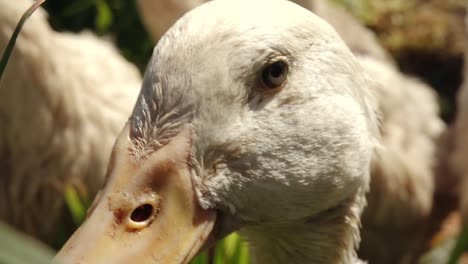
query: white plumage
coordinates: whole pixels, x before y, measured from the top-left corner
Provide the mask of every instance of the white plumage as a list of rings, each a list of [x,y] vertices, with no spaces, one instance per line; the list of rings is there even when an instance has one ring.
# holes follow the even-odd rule
[[[140,78],[135,68],[121,59],[111,45],[87,33],[78,35],[54,33],[46,23],[43,13],[34,15],[27,25],[19,41],[0,90],[0,98],[11,98],[0,104],[1,124],[12,124],[0,127],[0,168],[7,173],[5,188],[5,203],[0,202],[0,213],[2,218],[30,232],[43,231],[39,236],[47,237],[63,203],[59,198],[61,188],[72,179],[86,185],[92,193],[99,187],[113,141],[119,129],[124,123],[135,98]],[[433,182],[431,169],[433,161],[434,141],[444,127],[438,117],[435,96],[428,87],[417,81],[401,75],[388,60],[388,56],[377,43],[373,35],[344,12],[321,1],[295,1],[313,10],[333,25],[355,54],[360,54],[358,61],[382,86],[376,90],[382,117],[382,143],[384,147],[374,161],[369,206],[364,216],[364,255],[379,263],[396,263],[411,250],[410,244],[419,232],[416,228],[427,218],[432,204]],[[140,0],[141,12],[149,30],[156,39],[182,14],[204,1],[160,1]],[[4,7],[0,8],[0,22],[3,27],[0,46],[4,46],[24,6],[7,6],[8,1],[2,0]],[[38,217],[24,218],[24,210],[38,213]],[[40,212],[50,211],[49,220],[43,222]],[[25,184],[35,177],[48,180],[37,180],[40,184]],[[11,207],[7,202],[16,199],[23,202]],[[383,252],[375,249],[388,246],[389,241],[392,246]],[[45,223],[44,229],[36,230],[37,223]],[[31,79],[16,77],[20,71],[22,77],[31,75]],[[34,41],[34,45],[26,41],[29,37]],[[20,87],[17,89],[4,89],[9,87]],[[9,19],[7,24],[2,18]]]
[[[359,61],[372,78],[381,84],[377,90],[378,105],[381,116],[381,140],[382,148],[378,149],[373,161],[371,180],[371,190],[368,194],[368,206],[364,212],[362,234],[363,240],[361,252],[372,263],[413,263],[424,245],[424,235],[426,224],[429,220],[433,202],[434,187],[435,143],[443,130],[445,126],[438,116],[438,107],[435,93],[430,87],[415,79],[404,76],[391,64],[368,57],[358,56]]]
[[[30,19],[24,27],[17,42],[0,86],[0,219],[42,239],[49,240],[53,237],[64,208],[63,189],[68,183],[86,187],[89,194],[93,195],[101,186],[112,146],[117,134],[127,119],[136,98],[140,86],[141,78],[137,68],[123,59],[112,44],[96,37],[90,33],[72,34],[54,32],[47,23],[45,12],[40,9]],[[4,49],[21,15],[32,2],[23,0],[0,0],[0,51]]]
[[[141,92],[129,123],[119,136],[110,168],[111,176],[91,212],[90,216],[60,252],[57,260],[66,263],[100,263],[104,260],[114,263],[126,263],[130,261],[162,263],[187,263],[187,251],[174,250],[182,245],[174,241],[187,234],[178,232],[167,239],[161,238],[187,226],[167,223],[179,222],[182,212],[171,210],[181,205],[190,206],[192,200],[180,194],[181,185],[196,192],[195,202],[201,206],[198,212],[216,214],[216,226],[225,234],[240,228],[249,240],[254,263],[359,263],[355,250],[360,240],[359,229],[361,213],[365,205],[365,193],[368,189],[371,160],[378,136],[378,127],[373,94],[376,83],[370,79],[333,28],[321,19],[297,5],[281,0],[217,0],[198,7],[179,20],[158,43],[146,71]],[[142,222],[135,233],[127,231],[136,223],[131,217],[142,204],[157,206],[154,222]],[[273,87],[266,87],[265,77],[272,77],[274,81],[285,73],[286,80]],[[190,231],[215,220],[207,217],[194,224],[188,217]],[[174,161],[178,163],[174,169],[157,173]],[[204,241],[207,234],[182,241]],[[199,250],[187,242],[190,253]],[[282,62],[286,70],[278,69],[277,62]],[[269,12],[257,12],[267,5]],[[183,211],[183,216],[191,217],[191,213]],[[179,184],[172,183],[179,178]]]
[[[402,261],[413,261],[421,244],[424,223],[428,220],[432,207],[434,188],[434,175],[433,171],[435,150],[435,143],[445,127],[438,114],[437,96],[428,85],[400,73],[390,60],[389,56],[377,42],[375,36],[341,8],[322,0],[296,0],[295,2],[314,12],[332,25],[357,57],[358,61],[371,76],[381,85],[377,87],[378,104],[381,115],[382,147],[374,158],[371,188],[368,198],[368,207],[364,213],[363,240],[361,254],[372,263],[396,263]],[[167,30],[165,26],[170,24],[181,15],[206,0],[190,1],[169,1],[139,0],[140,11],[144,22],[155,41]],[[269,5],[265,5],[259,12],[268,12]]]

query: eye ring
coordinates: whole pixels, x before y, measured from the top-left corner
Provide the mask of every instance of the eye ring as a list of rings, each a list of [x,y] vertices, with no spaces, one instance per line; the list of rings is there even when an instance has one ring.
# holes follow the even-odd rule
[[[263,90],[268,91],[272,91],[277,89],[281,87],[286,80],[288,72],[288,64],[284,61],[280,60],[269,64],[265,67],[263,69],[261,73],[261,83]]]

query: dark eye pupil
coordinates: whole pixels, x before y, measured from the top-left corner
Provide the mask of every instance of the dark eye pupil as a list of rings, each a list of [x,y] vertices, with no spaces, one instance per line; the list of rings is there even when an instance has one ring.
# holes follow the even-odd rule
[[[153,210],[153,206],[149,204],[145,204],[135,208],[130,217],[132,221],[137,222],[142,222],[146,221],[152,216]]]
[[[281,61],[272,64],[266,67],[263,72],[262,75],[263,82],[267,89],[273,89],[279,87],[283,83],[286,78],[286,63]]]
[[[284,72],[284,69],[283,65],[279,64],[280,63],[276,63],[272,65],[270,69],[270,73],[272,77],[277,78],[281,76]]]

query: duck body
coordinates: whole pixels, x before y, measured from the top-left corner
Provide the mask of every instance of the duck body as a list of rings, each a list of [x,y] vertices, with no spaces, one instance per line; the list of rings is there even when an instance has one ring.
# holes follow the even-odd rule
[[[419,80],[400,74],[393,64],[366,56],[357,56],[360,63],[363,67],[380,85],[376,86],[376,94],[381,122],[380,128],[381,132],[381,147],[376,150],[372,164],[370,191],[367,195],[368,205],[363,215],[362,246],[359,253],[362,258],[372,263],[411,263],[416,262],[425,242],[425,237],[432,210],[434,190],[434,174],[436,143],[445,127],[438,114],[437,96],[431,88]]]
[[[141,79],[137,68],[122,58],[112,44],[98,38],[90,33],[72,34],[54,32],[48,25],[45,12],[40,8],[25,25],[17,41],[0,86],[0,219],[17,228],[50,243],[54,238],[58,223],[62,221],[65,210],[63,193],[67,185],[75,186],[92,197],[102,185],[109,157],[115,138],[131,111],[132,103],[136,98]],[[32,2],[23,0],[14,1],[0,0],[0,51],[4,48],[22,14]]]

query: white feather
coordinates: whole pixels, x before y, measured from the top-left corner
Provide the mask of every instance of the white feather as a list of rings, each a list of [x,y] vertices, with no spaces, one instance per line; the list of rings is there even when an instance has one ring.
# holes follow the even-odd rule
[[[47,23],[45,12],[40,8],[25,25],[18,39],[0,86],[0,219],[42,239],[49,240],[55,235],[57,225],[64,211],[63,191],[66,184],[83,185],[92,196],[101,187],[112,147],[118,133],[126,121],[136,98],[141,79],[140,75],[136,67],[124,60],[112,44],[96,37],[90,33],[72,34],[54,32]],[[0,0],[0,51],[5,47],[21,15],[30,5],[32,1],[18,0],[14,1]]]

